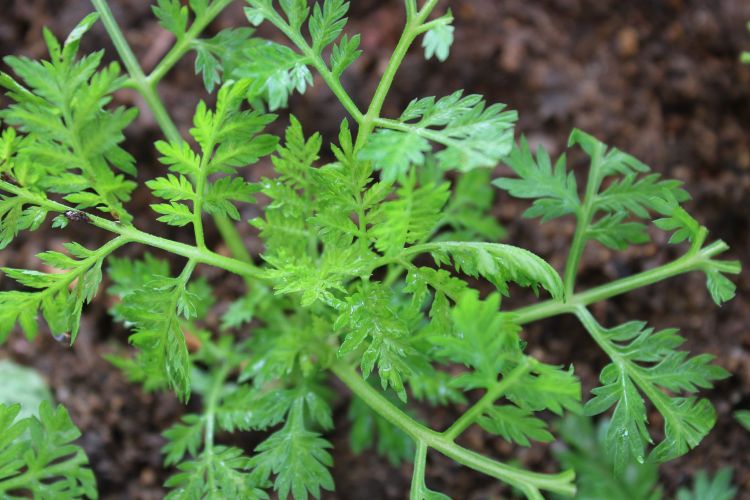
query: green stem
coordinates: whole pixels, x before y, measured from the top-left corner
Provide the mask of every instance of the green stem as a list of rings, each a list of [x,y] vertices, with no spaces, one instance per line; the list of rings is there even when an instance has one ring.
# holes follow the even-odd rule
[[[265,18],[279,29],[302,53],[307,59],[310,64],[316,69],[332,92],[339,100],[348,113],[360,124],[364,116],[342,85],[339,79],[331,72],[326,63],[322,58],[307,42],[300,32],[295,32],[287,22],[281,17],[271,5],[271,2],[263,3],[251,2],[252,5],[262,11]]]
[[[360,124],[354,150],[360,149],[372,132],[379,118],[386,98],[394,81],[396,74],[413,42],[421,32],[420,28],[437,4],[437,0],[429,0],[422,9],[413,16],[409,15],[410,10],[407,3],[407,22],[404,30],[377,87],[369,107]]]
[[[675,407],[669,396],[655,385],[651,380],[646,379],[642,376],[643,372],[640,366],[622,354],[605,335],[605,330],[598,322],[587,308],[579,305],[575,310],[576,315],[581,323],[597,344],[608,356],[623,375],[630,378],[638,387],[670,425],[679,425],[682,416],[675,414]],[[687,433],[692,432],[688,429],[683,430]]]
[[[574,292],[576,276],[580,262],[587,240],[587,234],[595,209],[596,196],[602,181],[599,171],[605,149],[603,144],[597,143],[596,151],[592,152],[591,163],[588,177],[583,206],[577,212],[577,222],[575,232],[569,252],[565,268],[563,280],[566,298],[572,296]]]
[[[150,85],[154,86],[158,84],[175,64],[189,51],[193,42],[203,31],[226,7],[232,3],[232,0],[214,0],[209,6],[203,15],[197,17],[183,37],[179,38],[170,50],[162,59],[148,76],[147,80]]]
[[[418,9],[416,0],[405,0],[405,5],[407,22],[413,19],[417,15]]]
[[[99,14],[110,37],[131,78],[131,87],[138,91],[143,98],[167,140],[171,142],[178,143],[182,141],[182,137],[177,127],[167,111],[155,87],[155,83],[160,79],[159,73],[154,72],[150,77],[146,77],[137,59],[113,16],[106,0],[91,0],[93,5]],[[238,259],[251,263],[252,260],[246,250],[240,251],[236,242],[242,240],[238,231],[227,217],[218,215],[213,218],[221,234],[229,244],[230,248]],[[199,32],[232,0],[217,0],[206,13],[205,18],[201,23],[195,22],[188,33],[192,37],[198,36]],[[157,67],[157,71],[160,66],[165,73],[176,61],[171,61],[182,48],[177,48],[178,43],[164,58],[170,58],[163,67],[164,60]]]
[[[267,277],[264,271],[251,263],[218,254],[210,250],[174,241],[144,232],[132,226],[125,225],[91,214],[86,213],[87,217],[92,225],[116,234],[124,236],[128,241],[142,244],[163,250],[193,260],[199,263],[211,265],[241,276],[259,279],[266,279]],[[43,198],[7,182],[0,180],[0,190],[14,194],[29,202],[42,207],[50,211],[64,213],[68,211],[74,211],[74,208],[55,201]]]
[[[21,474],[4,480],[0,480],[0,493],[3,493],[24,488],[27,486],[36,482],[51,478],[66,477],[73,466],[84,466],[88,463],[88,459],[84,452],[78,450],[72,457],[59,463],[52,464],[45,467],[32,470],[27,470]],[[0,495],[3,498],[13,498],[5,495]]]
[[[244,262],[252,264],[253,263],[253,259],[246,246],[241,235],[229,217],[214,217],[214,221],[219,232],[222,238],[228,247],[231,254],[235,258]]]
[[[166,110],[161,99],[155,89],[149,82],[117,23],[106,0],[90,0],[99,14],[107,32],[110,37],[132,80],[133,85],[145,100],[155,119],[169,141],[177,142],[181,140],[179,131]]]
[[[417,441],[416,446],[412,479],[410,491],[410,500],[424,500],[425,478],[426,462],[428,447],[423,441]]]
[[[516,384],[521,377],[527,373],[531,367],[529,359],[524,357],[522,362],[517,366],[506,376],[501,380],[496,383],[485,393],[483,397],[465,412],[446,430],[442,435],[453,442],[461,433],[478,419],[488,406],[492,406],[496,400],[500,398],[509,388]]]
[[[729,246],[724,242],[719,240],[697,251],[691,251],[676,260],[664,265],[581,292],[569,296],[566,302],[550,300],[521,308],[513,312],[519,324],[525,324],[556,315],[574,312],[576,306],[584,306],[597,302],[683,274],[689,272],[702,269],[709,260],[727,250]]]
[[[531,498],[540,498],[539,489],[570,496],[575,493],[574,479],[576,474],[571,470],[556,474],[535,473],[501,463],[464,448],[441,434],[420,424],[394,405],[365,381],[350,365],[338,361],[330,369],[349,389],[382,417],[403,431],[413,439],[470,468],[496,478],[522,490]]]
[[[223,363],[217,373],[206,397],[204,417],[205,421],[204,444],[203,448],[205,457],[210,461],[213,455],[216,413],[223,388],[227,378],[233,367],[232,363]],[[213,467],[208,467],[207,480],[210,494],[216,491]]]

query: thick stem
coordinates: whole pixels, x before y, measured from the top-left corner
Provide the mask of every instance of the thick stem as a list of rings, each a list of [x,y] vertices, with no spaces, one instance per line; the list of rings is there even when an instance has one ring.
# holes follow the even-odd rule
[[[373,388],[350,366],[342,362],[337,362],[331,368],[332,372],[349,387],[349,389],[382,417],[403,431],[415,440],[468,467],[484,473],[521,489],[529,498],[542,498],[538,490],[544,490],[565,495],[572,496],[575,492],[574,478],[576,474],[571,470],[556,474],[542,474],[528,471],[501,463],[464,448],[437,432],[424,426],[399,409]]]

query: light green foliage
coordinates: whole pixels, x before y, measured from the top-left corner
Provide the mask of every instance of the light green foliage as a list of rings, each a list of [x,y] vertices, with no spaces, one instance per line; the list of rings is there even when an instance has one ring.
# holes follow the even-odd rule
[[[411,245],[423,241],[433,234],[440,220],[442,211],[450,195],[448,183],[435,184],[431,183],[417,187],[416,175],[412,169],[412,175],[405,179],[397,191],[397,198],[382,203],[372,215],[372,221],[373,225],[371,233],[376,240],[375,247],[385,255],[401,252],[407,244]]]
[[[186,401],[190,394],[188,353],[178,314],[178,309],[182,310],[181,316],[190,319],[196,306],[195,298],[188,290],[183,280],[162,276],[153,277],[139,288],[124,296],[119,311],[127,322],[134,325],[135,331],[128,341],[141,350],[137,361],[141,371],[149,380],[159,376],[164,380],[164,384],[174,389],[180,398]]]
[[[425,51],[425,58],[429,59],[435,56],[439,61],[444,62],[448,58],[451,47],[454,41],[454,34],[455,28],[450,24],[452,17],[450,12],[425,34],[422,45]]]
[[[0,496],[7,498],[20,498],[29,495],[35,498],[77,499],[83,498],[98,499],[95,477],[88,465],[88,459],[83,450],[73,443],[81,434],[69,417],[68,413],[61,405],[54,409],[49,401],[43,401],[39,406],[38,415],[18,419],[21,409],[20,405],[10,405],[0,404]]]
[[[405,0],[406,27],[368,106],[360,109],[340,81],[345,70],[359,58],[360,35],[345,34],[349,1],[249,0],[244,15],[254,27],[266,21],[280,30],[289,43],[264,40],[249,26],[222,29],[209,39],[200,36],[231,0],[157,0],[152,8],[161,26],[174,34],[175,43],[150,74],[145,76],[104,0],[91,0],[130,75],[122,78],[116,63],[99,70],[103,53],[77,57],[79,40],[98,18],[88,15],[62,45],[45,30],[51,61],[6,58],[19,80],[0,75],[13,104],[0,112],[0,249],[9,245],[20,232],[38,229],[52,212],[56,230],[80,223],[118,235],[94,251],[74,242],[39,255],[45,270],[3,269],[15,283],[0,294],[0,342],[5,340],[17,323],[30,339],[39,333],[39,314],[55,337],[76,340],[83,306],[95,297],[107,265],[112,317],[130,330],[135,353],[122,352],[108,358],[147,390],[172,390],[191,409],[163,432],[165,465],[176,468],[165,484],[168,498],[317,498],[334,489],[329,433],[334,427],[335,376],[355,394],[349,410],[352,450],[373,448],[395,465],[413,457],[412,499],[446,499],[425,485],[428,450],[506,483],[529,498],[575,494],[574,472],[536,473],[464,449],[458,438],[471,425],[522,447],[555,439],[544,413],[580,412],[581,385],[573,371],[541,362],[526,347],[521,327],[534,320],[575,312],[611,360],[585,409],[591,415],[613,410],[612,423],[602,438],[610,453],[595,466],[635,473],[645,484],[634,487],[623,477],[593,491],[655,499],[650,466],[636,467],[651,443],[646,398],[664,416],[664,439],[649,455],[659,462],[682,454],[699,443],[716,419],[710,403],[693,395],[727,374],[705,354],[692,357],[676,348],[683,342],[673,329],[655,332],[639,322],[603,329],[585,309],[592,303],[690,271],[704,271],[710,294],[718,304],[733,298],[736,288],[726,275],[739,273],[739,263],[714,259],[728,247],[722,242],[706,243],[707,231],[680,205],[689,198],[678,182],[661,179],[638,160],[576,129],[569,140],[591,159],[584,189],[562,157],[554,163],[542,148],[534,154],[524,138],[514,146],[515,112],[459,90],[445,97],[415,98],[396,120],[381,116],[387,94],[407,53],[420,40],[427,58],[447,59],[454,37],[451,12],[435,15],[437,0]],[[43,406],[39,419],[16,420],[17,407],[0,406],[0,491],[14,492],[24,484],[31,496],[63,498],[95,495],[93,477],[80,450],[68,443],[78,435],[63,410]],[[125,86],[140,93],[166,137],[155,144],[163,171],[143,183],[160,202],[151,205],[157,220],[189,231],[175,240],[140,230],[123,207],[135,187],[135,161],[120,145],[136,112],[108,106],[113,92]],[[574,281],[585,245],[594,240],[618,251],[648,240],[647,221],[689,246],[683,258],[581,293]],[[496,204],[493,183],[513,196],[535,200],[526,215],[547,220],[572,214],[578,223],[562,278],[546,260],[525,249],[499,242],[505,233],[491,212]],[[321,81],[348,112],[332,145],[291,114],[282,140],[264,131],[277,116],[265,112],[287,106],[291,95]],[[157,84],[188,51],[195,51],[195,69],[214,98],[198,102],[187,138],[181,137],[158,94]],[[426,407],[466,405],[461,417],[441,433],[421,423]],[[265,439],[251,451],[217,443],[224,433],[266,431]],[[149,245],[173,258],[119,258],[111,255],[122,245]],[[544,297],[537,303],[510,311],[504,302],[520,285]],[[580,443],[563,461],[586,477],[594,470]],[[261,252],[247,248],[233,222],[250,223],[263,244]],[[224,307],[235,286],[208,266],[240,275],[248,288]],[[267,158],[260,183],[250,183],[244,169]],[[518,177],[493,180],[495,166],[504,160]],[[214,241],[210,218],[227,245]],[[36,496],[33,487],[55,491]],[[714,487],[701,479],[700,492]],[[177,276],[171,265],[182,258]]]
[[[559,414],[565,409],[576,409],[581,396],[580,383],[572,373],[537,361],[524,355],[519,335],[520,327],[514,323],[512,315],[498,312],[500,299],[498,294],[493,294],[483,301],[479,300],[474,293],[465,292],[454,309],[452,334],[435,336],[430,340],[438,349],[438,357],[445,362],[460,363],[471,370],[454,378],[449,384],[465,391],[478,388],[485,389],[490,397],[479,402],[484,406],[476,421],[486,431],[525,446],[530,446],[530,439],[545,442],[553,440],[545,422],[533,416],[535,412],[547,409]],[[504,396],[507,400],[502,404],[494,404]]]
[[[649,173],[649,168],[631,156],[615,148],[609,148],[589,135],[577,130],[570,135],[569,145],[578,145],[591,157],[590,180],[589,185],[596,189],[586,192],[587,199],[579,200],[576,177],[573,172],[567,171],[565,155],[561,156],[553,165],[548,153],[540,147],[534,157],[526,140],[522,138],[506,162],[520,178],[516,179],[497,179],[494,183],[514,196],[535,199],[533,206],[524,213],[525,217],[541,217],[543,221],[570,214],[582,215],[585,210],[588,221],[586,239],[595,240],[610,248],[622,250],[633,244],[648,242],[649,238],[644,224],[639,219],[650,220],[650,211],[656,211],[661,196],[669,196],[680,202],[689,198],[678,181],[661,180],[659,174]]]
[[[321,490],[334,490],[333,479],[328,469],[333,465],[332,457],[327,450],[332,445],[317,433],[307,430],[304,423],[303,402],[298,400],[294,403],[284,426],[259,445],[255,450],[257,454],[251,460],[251,465],[255,466],[254,476],[265,482],[272,473],[277,475],[273,486],[280,498],[285,498],[291,493],[294,498],[304,498],[310,495],[319,499]]]
[[[711,364],[712,356],[704,354],[689,358],[687,352],[676,350],[685,340],[673,329],[655,331],[641,322],[630,322],[608,330],[600,327],[587,312],[581,319],[597,341],[614,361],[604,368],[600,376],[602,386],[593,390],[594,397],[586,405],[585,410],[588,415],[596,415],[614,406],[614,411],[606,439],[606,445],[616,469],[621,471],[634,460],[642,464],[646,459],[646,446],[653,442],[646,426],[648,420],[643,395],[648,398],[664,418],[664,439],[650,452],[649,460],[660,462],[682,455],[697,445],[713,426],[716,418],[714,408],[708,400],[693,396],[700,388],[710,388],[714,382],[730,375],[721,367]]]
[[[565,445],[555,451],[556,458],[565,466],[574,468],[578,473],[578,492],[577,497],[586,500],[596,500],[604,498],[616,500],[646,499],[657,500],[663,498],[662,488],[659,484],[659,467],[655,462],[636,463],[630,462],[621,474],[613,474],[612,469],[611,454],[607,452],[610,421],[604,419],[596,426],[589,418],[568,416],[559,423],[559,431]],[[679,489],[675,498],[679,500],[730,500],[736,497],[737,489],[731,485],[732,470],[724,467],[713,478],[704,470],[698,471],[694,478],[692,488],[683,487]]]
[[[214,435],[221,429],[230,431],[266,428],[261,409],[251,413],[246,410],[248,406],[256,406],[259,399],[256,392],[244,387],[239,390],[229,381],[229,374],[242,360],[246,352],[236,350],[230,338],[224,337],[215,342],[204,337],[202,347],[194,356],[194,360],[207,367],[207,372],[193,370],[193,386],[204,402],[203,412],[199,414],[188,414],[163,433],[167,441],[163,449],[166,465],[177,465],[177,472],[166,481],[165,486],[171,489],[166,498],[237,498],[242,497],[264,499],[269,497],[263,490],[265,483],[254,477],[252,461],[240,448],[214,445]]]
[[[40,62],[21,57],[8,56],[4,60],[21,79],[26,87],[5,73],[0,74],[0,85],[14,104],[0,112],[0,118],[24,133],[23,144],[3,164],[1,170],[8,173],[20,185],[37,191],[64,194],[64,199],[82,209],[95,207],[125,222],[132,218],[123,206],[136,186],[135,182],[126,179],[125,175],[133,176],[136,172],[133,157],[118,145],[125,139],[122,132],[136,117],[136,109],[106,109],[112,93],[123,85],[124,79],[119,74],[119,67],[116,62],[97,72],[103,56],[103,50],[78,58],[77,53],[81,38],[97,19],[97,15],[91,14],[80,23],[62,45],[47,29],[44,34],[51,60]],[[1,244],[8,245],[6,232],[37,227],[44,219],[47,212],[34,214],[38,221],[30,224],[29,209],[22,213],[19,205],[16,214],[3,215],[8,209],[0,207],[0,217],[5,218]],[[6,144],[13,135],[4,135]]]
[[[0,388],[0,405],[10,406],[17,403],[22,406],[18,417],[22,419],[34,415],[42,401],[52,401],[52,396],[47,383],[39,372],[31,368],[23,366],[3,358],[0,362],[0,380],[4,381]]]
[[[260,189],[237,176],[236,169],[254,163],[275,149],[276,138],[266,134],[260,134],[266,125],[273,120],[274,116],[241,109],[250,81],[244,80],[224,85],[218,93],[216,111],[209,110],[204,102],[199,103],[193,119],[193,127],[190,132],[200,148],[200,153],[195,152],[185,143],[157,142],[156,147],[163,155],[160,160],[174,173],[146,182],[154,195],[169,202],[152,205],[153,210],[162,215],[157,219],[173,226],[184,226],[200,219],[202,209],[212,215],[225,215],[239,221],[240,215],[234,202],[254,202],[254,193]],[[228,174],[216,180],[215,174]],[[192,209],[186,205],[184,201],[191,201]]]
[[[168,263],[147,255],[143,261],[110,258],[109,277],[113,284],[107,291],[121,300],[112,310],[116,318],[133,327],[134,331],[128,341],[139,349],[139,354],[133,359],[111,358],[114,363],[125,369],[131,379],[141,382],[150,390],[170,386],[185,402],[190,396],[190,364],[183,331],[185,321],[204,316],[212,303],[212,289],[199,279],[189,283],[191,266],[178,278],[170,277]]]
[[[518,247],[502,244],[465,242],[439,242],[425,244],[419,247],[420,250],[429,252],[438,265],[452,263],[456,270],[473,277],[482,277],[494,284],[499,291],[505,295],[509,294],[508,283],[513,282],[522,286],[531,287],[536,291],[540,286],[549,292],[555,299],[561,299],[563,295],[562,284],[556,271],[543,260],[534,254]]]
[[[731,485],[732,471],[730,468],[721,468],[712,479],[705,470],[699,471],[695,477],[692,489],[682,488],[677,492],[677,500],[731,500],[735,498],[737,493],[737,489]]]
[[[545,221],[575,212],[580,205],[575,174],[566,171],[565,156],[561,156],[553,165],[550,156],[542,147],[538,148],[535,159],[526,140],[523,136],[519,143],[507,158],[506,162],[520,178],[519,179],[503,178],[494,180],[493,184],[507,191],[514,197],[535,199],[533,205],[524,213],[524,217],[540,217]]]
[[[483,169],[478,169],[460,176],[455,185],[451,198],[443,209],[438,227],[441,232],[436,235],[436,239],[450,241],[478,241],[497,242],[505,236],[505,231],[493,216],[486,213],[492,209],[495,197],[495,193],[491,185],[490,171]]]
[[[36,291],[12,291],[0,292],[0,340],[4,340],[12,328],[17,322],[31,340],[38,334],[37,315],[40,310],[50,330],[53,335],[69,335],[71,343],[75,341],[80,325],[80,318],[84,304],[91,302],[98,290],[102,277],[102,266],[104,259],[123,242],[113,241],[97,250],[89,250],[76,243],[70,243],[65,245],[70,255],[53,251],[44,252],[36,256],[46,265],[61,272],[47,273],[31,270],[3,268],[5,275],[22,285]]]
[[[562,465],[576,470],[578,490],[576,497],[582,500],[598,500],[602,499],[623,500],[641,499],[646,500],[660,500],[663,494],[658,482],[659,477],[657,464],[650,462],[641,464],[633,462],[628,463],[624,471],[617,473],[613,472],[612,454],[608,452],[608,437],[609,421],[605,419],[596,426],[591,419],[580,416],[569,415],[559,422],[559,434],[565,446],[554,450],[555,456]]]
[[[746,51],[741,53],[740,57],[741,61],[742,62],[746,64],[750,64],[750,52]],[[748,31],[750,31],[750,23],[748,23]]]
[[[480,167],[493,167],[511,151],[513,139],[513,125],[517,118],[517,112],[506,110],[503,104],[487,106],[480,95],[463,95],[463,91],[458,91],[448,96],[438,99],[431,97],[413,100],[397,120],[381,120],[378,124],[384,128],[375,133],[359,154],[360,159],[372,161],[382,172],[383,179],[387,181],[394,180],[405,174],[411,165],[422,165],[426,157],[425,153],[432,150],[431,141],[444,147],[435,155],[440,169],[467,172]]]
[[[268,18],[282,29],[286,35],[296,43],[299,52],[267,40],[257,40],[245,46],[246,61],[233,72],[234,77],[250,78],[256,83],[252,90],[254,94],[262,97],[272,110],[286,106],[290,94],[294,91],[302,93],[313,84],[312,75],[308,67],[313,57],[317,58],[319,70],[323,66],[336,80],[360,55],[360,35],[351,36],[342,33],[347,21],[346,15],[349,8],[349,2],[342,0],[327,0],[321,3],[315,3],[311,10],[306,2],[283,1],[279,3],[286,20],[276,11],[271,0],[251,0],[245,10],[246,16],[251,24],[258,25]],[[307,42],[303,33],[305,21],[312,41]],[[325,52],[330,48],[329,62],[325,60]]]

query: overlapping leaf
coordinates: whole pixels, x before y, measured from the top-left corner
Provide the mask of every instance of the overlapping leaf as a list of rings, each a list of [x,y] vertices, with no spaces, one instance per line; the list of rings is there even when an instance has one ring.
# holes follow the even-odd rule
[[[714,357],[705,354],[690,358],[686,352],[676,350],[685,341],[673,329],[656,332],[641,322],[630,322],[608,330],[603,328],[587,313],[581,313],[582,321],[614,361],[605,367],[600,376],[602,386],[593,390],[594,397],[585,406],[586,413],[593,416],[615,407],[606,440],[616,470],[622,471],[632,460],[643,463],[646,459],[646,446],[652,442],[647,426],[648,419],[643,395],[649,399],[664,418],[664,440],[651,451],[650,458],[659,462],[682,455],[696,446],[714,425],[715,411],[709,401],[692,396],[700,389],[711,388],[714,382],[729,375],[723,368],[710,363]],[[668,390],[673,396],[663,391]]]
[[[197,296],[190,292],[182,279],[165,276],[150,276],[140,286],[125,293],[117,310],[118,315],[133,326],[134,332],[128,340],[140,350],[134,361],[139,368],[141,380],[147,380],[152,388],[167,386],[173,389],[182,400],[186,401],[190,395],[190,362],[186,343],[179,317],[190,318],[196,315]]]
[[[157,142],[156,147],[163,156],[159,159],[174,173],[151,180],[146,183],[154,195],[169,202],[151,205],[159,215],[158,220],[174,226],[183,226],[193,223],[201,214],[194,213],[200,201],[202,209],[211,214],[228,216],[236,220],[242,218],[234,203],[255,201],[254,195],[260,188],[247,182],[236,173],[236,169],[255,163],[261,157],[273,152],[277,143],[276,137],[261,132],[275,116],[242,109],[250,81],[240,81],[225,84],[218,93],[216,109],[210,111],[204,102],[199,103],[194,116],[191,133],[200,147],[200,153],[194,152],[187,143],[177,143]],[[228,174],[215,179],[215,174]]]
[[[137,115],[136,109],[107,109],[112,93],[122,86],[125,79],[119,76],[119,66],[115,62],[98,72],[104,51],[78,58],[77,53],[81,38],[97,20],[97,14],[91,14],[81,21],[62,45],[47,29],[44,33],[50,56],[50,61],[40,62],[21,57],[8,56],[5,60],[26,86],[4,73],[0,74],[0,87],[4,87],[14,104],[0,112],[0,118],[25,134],[23,147],[17,148],[11,160],[5,159],[6,163],[14,165],[7,171],[21,186],[66,195],[65,199],[81,208],[95,207],[123,221],[132,219],[123,206],[136,184],[124,175],[135,175],[134,158],[119,146],[124,139],[123,131]]]
[[[47,265],[62,272],[46,273],[30,270],[3,268],[4,273],[24,286],[38,290],[33,292],[21,291],[0,292],[0,341],[4,340],[17,322],[29,338],[35,337],[38,331],[37,316],[40,310],[53,336],[63,338],[68,335],[73,343],[79,331],[81,313],[84,305],[90,302],[97,293],[102,276],[102,265],[104,260],[114,248],[103,248],[95,251],[89,250],[74,242],[65,246],[73,257],[57,252],[45,252],[37,255]]]
[[[381,121],[380,125],[385,128],[378,130],[368,141],[360,153],[360,158],[372,161],[382,172],[383,180],[394,180],[405,174],[411,164],[421,165],[425,160],[425,153],[432,150],[431,141],[444,147],[435,155],[439,165],[444,170],[469,171],[479,167],[493,167],[511,152],[513,140],[513,125],[517,118],[517,112],[506,110],[503,104],[486,105],[482,97],[478,95],[463,95],[462,90],[440,99],[429,97],[412,101],[398,119]]]
[[[533,253],[518,247],[502,244],[471,242],[445,242],[429,243],[413,247],[409,252],[429,252],[438,265],[451,265],[458,271],[473,277],[481,276],[491,282],[503,294],[508,295],[508,283],[513,282],[524,287],[532,287],[535,291],[540,286],[546,290],[555,298],[562,298],[563,294],[562,281],[554,268]]]
[[[82,448],[72,443],[82,435],[70,418],[66,409],[61,406],[55,408],[47,401],[43,401],[39,407],[38,416],[16,419],[20,410],[20,405],[7,406],[0,404],[0,495],[7,498],[31,495],[35,498],[78,499],[83,498],[94,499],[98,498],[95,477],[89,465],[88,458]]]

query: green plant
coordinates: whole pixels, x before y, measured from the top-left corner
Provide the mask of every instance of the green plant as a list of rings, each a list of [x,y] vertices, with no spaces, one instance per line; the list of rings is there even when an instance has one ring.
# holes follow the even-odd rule
[[[151,390],[170,388],[184,401],[197,392],[203,406],[166,431],[165,462],[179,469],[167,482],[171,498],[263,498],[272,486],[282,497],[305,498],[333,488],[331,446],[322,434],[333,427],[329,378],[336,377],[354,393],[352,445],[357,450],[374,444],[371,429],[378,430],[379,448],[395,462],[414,449],[413,499],[445,498],[425,485],[427,451],[432,449],[465,466],[507,483],[533,499],[547,492],[571,495],[575,491],[573,470],[552,474],[533,472],[479,455],[455,442],[472,424],[519,445],[554,439],[539,412],[579,411],[582,389],[572,369],[549,365],[527,354],[520,333],[525,323],[562,314],[575,314],[612,360],[584,411],[595,415],[615,406],[607,442],[617,472],[630,463],[674,458],[696,446],[715,422],[713,406],[692,394],[728,374],[704,355],[693,357],[676,349],[683,340],[672,330],[656,332],[639,322],[604,329],[588,311],[590,304],[688,272],[704,271],[711,295],[718,304],[734,296],[734,286],[723,274],[739,272],[739,263],[714,260],[728,248],[722,241],[706,244],[707,231],[679,205],[689,197],[676,181],[663,180],[636,159],[576,129],[569,140],[592,159],[582,197],[563,157],[553,165],[543,148],[533,154],[525,140],[513,143],[515,112],[459,91],[447,97],[415,99],[396,120],[381,117],[382,106],[407,51],[422,36],[426,57],[447,58],[453,38],[451,12],[434,18],[437,0],[405,0],[406,26],[369,105],[362,111],[343,87],[339,77],[359,57],[359,36],[344,35],[348,2],[329,0],[310,8],[305,0],[250,0],[245,12],[251,24],[271,23],[289,39],[289,46],[257,38],[251,28],[228,29],[207,40],[198,35],[231,1],[227,0],[159,0],[153,10],[162,25],[176,36],[176,43],[150,75],[144,74],[104,0],[91,0],[98,13],[87,16],[62,44],[45,29],[50,61],[5,58],[21,82],[3,73],[0,82],[14,103],[0,114],[6,126],[0,145],[0,247],[7,247],[20,231],[38,229],[52,213],[54,229],[84,223],[111,233],[114,238],[96,250],[69,242],[66,253],[47,251],[38,258],[61,273],[6,269],[5,274],[31,290],[0,292],[0,341],[18,324],[30,339],[37,335],[39,312],[52,333],[76,339],[82,308],[98,293],[106,261],[115,318],[131,328],[136,356],[111,358],[131,378]],[[155,146],[168,173],[145,184],[163,202],[151,205],[161,223],[192,228],[194,245],[143,232],[126,208],[135,184],[136,161],[123,149],[123,132],[137,112],[108,106],[112,93],[125,86],[139,91],[165,135]],[[492,180],[513,196],[536,200],[525,215],[545,219],[574,215],[578,223],[562,279],[547,262],[527,250],[496,242],[504,232],[487,213],[494,198],[489,168],[505,160],[519,177]],[[671,243],[689,242],[685,255],[667,264],[584,291],[577,290],[575,280],[585,245],[595,240],[616,250],[647,241],[646,221],[672,233]],[[305,92],[315,70],[349,114],[328,154],[318,133],[307,134],[293,117],[282,141],[263,131],[293,92]],[[209,91],[218,88],[215,106],[198,104],[189,138],[182,138],[157,93],[158,82],[191,48],[196,51],[196,67]],[[224,313],[222,332],[206,332],[202,321],[212,305],[212,287],[200,277],[200,266],[213,266],[245,278],[249,290]],[[130,76],[121,76],[116,62],[100,70],[101,52],[78,57],[79,41],[98,18],[103,22]],[[248,252],[233,222],[243,218],[237,204],[253,203],[260,191],[271,201],[253,221],[265,245],[261,265]],[[424,425],[406,405],[415,400],[427,405],[471,404],[451,426],[439,432]],[[217,444],[218,431],[268,430],[271,434],[247,457],[242,449]],[[133,244],[147,245],[186,260],[175,278],[168,262],[148,255],[137,261],[112,256],[119,248]],[[501,299],[514,283],[552,297],[513,311],[500,311]],[[650,452],[645,395],[663,416],[665,439]],[[276,176],[249,184],[240,170],[270,155]],[[233,256],[212,252],[205,236],[206,213],[212,217]],[[482,298],[466,278],[483,278],[498,290]],[[450,377],[445,367],[464,366],[460,376]],[[196,340],[193,353],[187,348],[186,333]]]
[[[80,436],[80,432],[71,421],[66,409],[60,405],[56,409],[47,401],[43,401],[38,408],[38,415],[18,419],[21,408],[20,404],[9,405],[0,404],[0,492],[4,498],[24,498],[15,493],[28,492],[35,498],[96,498],[96,482],[93,473],[88,465],[88,459],[82,449],[72,443]]]
[[[609,421],[605,419],[595,426],[591,419],[579,416],[569,415],[559,423],[559,429],[564,445],[555,450],[555,455],[563,466],[577,470],[577,492],[576,497],[582,500],[591,499],[643,499],[658,500],[665,497],[659,482],[659,471],[658,464],[652,462],[642,463],[630,463],[622,474],[614,474],[611,457],[607,451],[607,438]],[[712,478],[703,469],[695,475],[692,488],[683,487],[679,489],[676,496],[677,500],[730,500],[734,498],[738,490],[731,485],[732,471],[728,468],[722,468]]]

